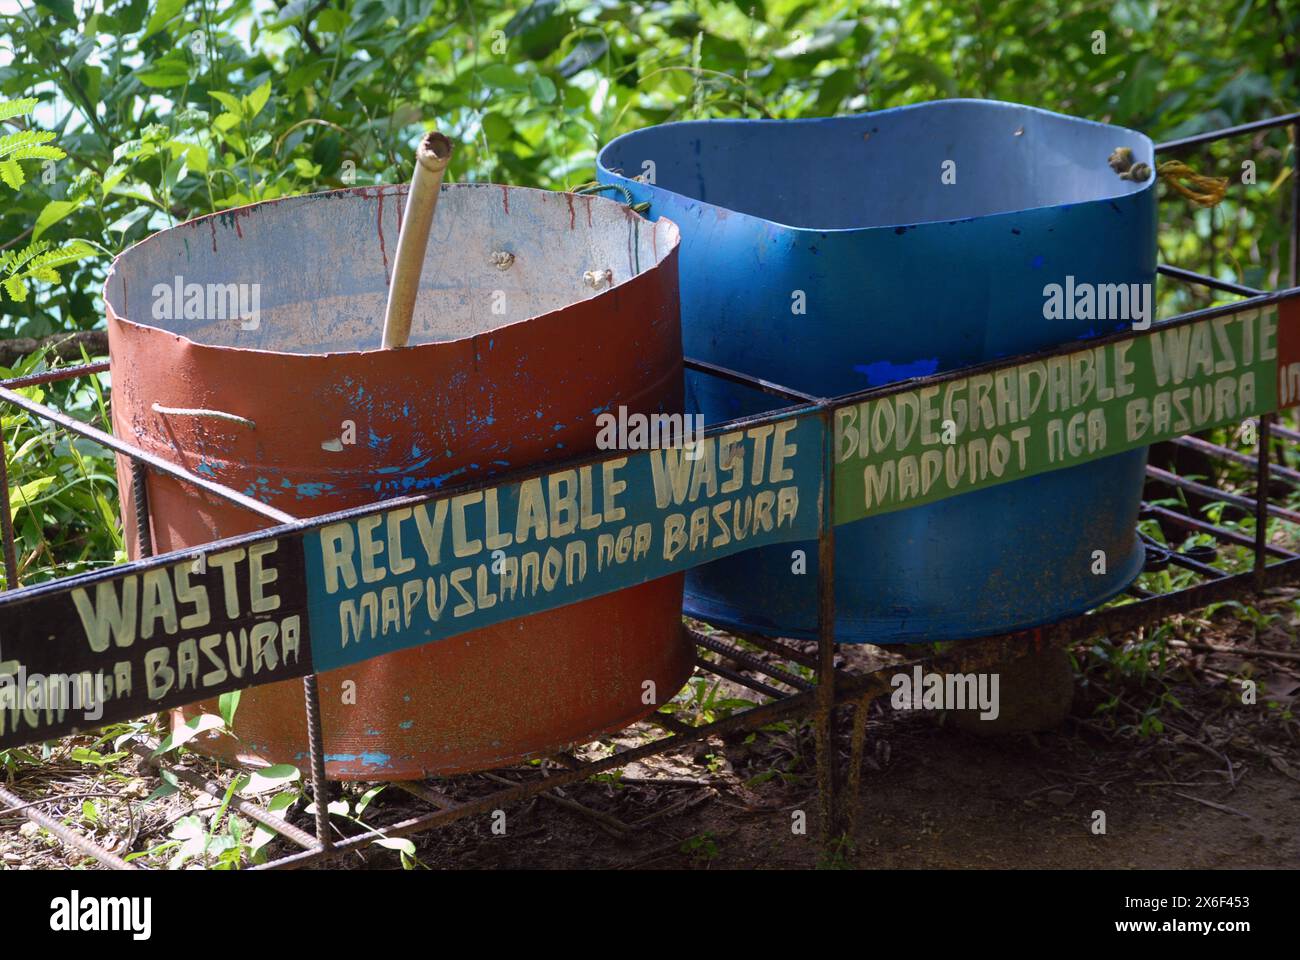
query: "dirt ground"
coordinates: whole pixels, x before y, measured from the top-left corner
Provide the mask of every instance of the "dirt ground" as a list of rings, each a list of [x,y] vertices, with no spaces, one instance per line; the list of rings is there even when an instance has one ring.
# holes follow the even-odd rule
[[[462,824],[420,842],[420,858],[430,867],[725,868],[781,869],[832,866],[855,868],[1217,868],[1300,867],[1300,744],[1292,740],[1278,768],[1265,756],[1252,754],[1253,744],[1220,744],[1224,760],[1169,737],[1138,744],[1075,715],[1060,732],[985,739],[942,726],[919,714],[896,715],[876,705],[868,729],[868,751],[853,842],[828,861],[815,836],[811,733],[795,734],[802,748],[788,783],[776,778],[748,787],[737,769],[751,773],[756,746],[718,741],[635,766],[627,776],[666,778],[670,783],[586,784],[566,790],[566,796],[627,823],[645,822],[629,835],[616,836],[584,815],[535,800],[509,825],[514,837],[493,837],[486,823]],[[810,829],[801,836],[792,830],[793,814],[806,810]],[[1097,810],[1105,812],[1105,835],[1092,832]],[[841,751],[847,763],[847,730],[841,730]]]
[[[1300,724],[1292,715],[1300,689],[1297,594],[1280,590],[1249,616],[1224,609],[1212,621],[1187,617],[1169,624],[1168,662],[1147,672],[1110,671],[1095,650],[1077,649],[1073,713],[1053,732],[995,737],[966,734],[934,713],[894,711],[883,698],[871,704],[855,832],[829,854],[818,839],[812,727],[800,720],[692,745],[506,808],[504,824],[474,816],[416,837],[413,857],[374,844],[347,855],[340,865],[360,869],[433,868],[731,869],[736,868],[1219,868],[1300,867]],[[187,788],[164,799],[144,802],[160,781],[131,758],[96,767],[55,752],[42,767],[20,766],[8,782],[23,799],[45,798],[44,808],[122,854],[164,844],[180,819],[194,814],[211,822],[221,800]],[[92,865],[13,813],[0,816],[0,865],[13,869]],[[364,815],[369,826],[386,826],[433,809],[423,800],[392,784],[373,797]],[[678,716],[690,723],[714,719],[735,708],[745,688],[726,682],[700,689]],[[573,751],[585,759],[601,758],[661,735],[652,727],[640,726]],[[445,795],[462,802],[500,789],[500,781],[476,774],[433,783]],[[836,735],[843,770],[848,766],[850,708],[841,708]],[[891,655],[873,648],[852,648],[850,669],[877,664]],[[513,780],[542,776],[558,767],[549,762],[497,773]],[[184,765],[224,783],[231,775],[195,754]],[[105,796],[92,823],[85,821],[82,794]],[[1150,638],[1135,633],[1097,650],[1132,649]],[[290,820],[309,830],[313,820],[301,800],[290,811]],[[336,797],[355,803],[371,785],[336,787]],[[1241,680],[1258,684],[1258,703],[1242,704]],[[265,851],[274,858],[296,850],[278,839]],[[1228,654],[1196,649],[1187,642],[1232,649]],[[171,851],[143,861],[165,867]]]

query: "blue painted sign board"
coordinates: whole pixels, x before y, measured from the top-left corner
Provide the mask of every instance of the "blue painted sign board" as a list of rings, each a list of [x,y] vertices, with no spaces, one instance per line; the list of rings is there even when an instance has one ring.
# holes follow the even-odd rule
[[[325,518],[279,535],[271,531],[144,563],[42,585],[0,599],[0,747],[38,741],[192,702],[229,690],[308,675],[640,584],[752,547],[813,538],[822,520],[826,432],[820,415],[803,415],[710,433],[693,446],[617,454],[517,481]]]

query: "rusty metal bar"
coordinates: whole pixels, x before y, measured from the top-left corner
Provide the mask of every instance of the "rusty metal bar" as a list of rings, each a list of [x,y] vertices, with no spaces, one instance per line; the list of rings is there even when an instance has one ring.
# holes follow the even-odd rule
[[[453,808],[459,805],[454,800],[431,787],[426,783],[418,781],[397,781],[392,785],[422,800],[438,810],[444,810]]]
[[[1300,285],[1300,113],[1291,115],[1296,120],[1292,127],[1292,173],[1291,194],[1292,198],[1291,219],[1292,240],[1291,247],[1290,281],[1293,286]]]
[[[820,814],[819,828],[824,851],[829,854],[836,830],[836,768],[833,729],[836,673],[834,665],[835,643],[834,484],[834,431],[830,410],[824,412],[823,487],[821,526],[818,539],[818,656],[815,729],[816,733],[816,759]]]
[[[720,664],[712,662],[697,654],[694,661],[698,666],[732,682],[750,689],[774,700],[778,700],[784,697],[785,693],[761,681],[746,676]]]
[[[1254,510],[1255,518],[1254,570],[1256,575],[1255,586],[1257,590],[1262,588],[1262,575],[1267,563],[1266,547],[1268,542],[1269,486],[1270,461],[1269,448],[1271,440],[1270,430],[1273,417],[1271,413],[1260,416],[1258,426],[1257,460]]]
[[[779,398],[799,402],[819,403],[822,399],[789,387],[702,360],[686,357],[683,362],[684,368],[708,374],[721,379],[736,383]]]
[[[696,728],[677,719],[671,715],[657,712],[644,718],[643,722],[652,723],[674,734],[690,736]]]
[[[1171,443],[1248,466],[1258,467],[1258,458],[1205,440],[1191,435],[1186,435],[1170,441]],[[1300,472],[1282,465],[1272,464],[1268,467],[1272,475],[1300,486]],[[1264,443],[1262,448],[1267,449],[1268,444]]]
[[[109,370],[109,361],[99,361],[90,363],[65,366],[17,377],[0,380],[0,388],[16,389],[49,383],[81,376],[101,373]]]
[[[1300,112],[1247,123],[1165,142],[1155,145],[1156,154],[1175,151],[1224,139],[1293,124],[1300,126]]]
[[[850,837],[856,834],[858,818],[867,723],[874,696],[868,693],[854,703],[853,723],[850,741],[850,761],[843,805],[843,821]]]
[[[6,581],[5,590],[12,590],[19,586],[19,571],[15,543],[12,508],[9,496],[9,483],[7,465],[8,446],[4,437],[0,434],[0,528],[2,528],[3,556]]]
[[[1158,273],[1187,283],[1204,286],[1214,289],[1247,297],[1257,296],[1267,292],[1255,288],[1249,287],[1233,282],[1220,280],[1210,276],[1170,265],[1160,264],[1157,268]]]
[[[727,633],[737,638],[781,657],[787,660],[815,670],[819,662],[816,657],[795,649],[777,640],[762,635],[744,631],[727,629]]]
[[[1204,533],[1238,546],[1254,548],[1255,540],[1240,533],[1152,504],[1144,503],[1140,515],[1146,517],[1154,517],[1196,532]],[[1277,557],[1290,559],[1300,557],[1300,555],[1268,543],[1265,548],[1267,552]]]
[[[1229,576],[1227,572],[1196,560],[1175,550],[1167,550],[1170,562],[1210,579],[1217,579]]]
[[[304,700],[307,722],[313,798],[315,809],[316,837],[322,852],[329,853],[334,845],[330,829],[328,804],[330,793],[326,776],[322,723],[320,711],[317,675],[313,673],[303,678]]]
[[[801,691],[815,689],[815,684],[773,665],[767,663],[739,648],[703,634],[697,631],[688,629],[688,633],[696,644],[730,658],[752,670],[763,674],[777,681]]]
[[[1300,431],[1293,430],[1279,424],[1272,425],[1272,433],[1281,439],[1287,441],[1296,442],[1300,442]]]
[[[154,550],[150,519],[149,501],[147,489],[147,468],[142,462],[133,460],[131,464],[132,486],[132,494],[140,556],[145,558],[153,556]]]
[[[296,519],[290,515],[138,448],[91,425],[24,397],[5,387],[0,387],[0,398],[39,417],[58,424],[73,432],[91,439],[116,452],[145,463],[153,469],[198,487],[203,490],[280,524],[291,523]]]
[[[47,830],[58,839],[79,852],[96,860],[108,867],[119,870],[134,870],[138,868],[74,830],[68,827],[2,786],[0,786],[0,801],[15,809],[28,819]]]
[[[1255,498],[1230,493],[1211,486],[1178,476],[1162,469],[1148,465],[1146,469],[1148,476],[1163,482],[1212,499],[1221,501],[1250,512],[1254,512],[1256,508]],[[1300,514],[1289,509],[1271,504],[1265,500],[1265,507],[1272,516],[1294,523],[1300,524]]]

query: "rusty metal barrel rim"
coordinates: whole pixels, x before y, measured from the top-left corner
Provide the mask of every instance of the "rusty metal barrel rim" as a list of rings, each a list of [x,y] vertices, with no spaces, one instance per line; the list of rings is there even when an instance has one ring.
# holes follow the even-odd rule
[[[410,347],[472,339],[556,312],[574,301],[609,297],[644,270],[657,266],[679,243],[678,229],[669,219],[650,222],[626,205],[594,194],[574,194],[484,183],[442,184],[439,218],[434,225],[420,287],[421,297]],[[120,321],[167,331],[190,342],[210,347],[312,356],[365,353],[380,349],[380,343],[348,349],[319,350],[293,343],[290,350],[258,344],[265,336],[244,317],[221,318],[243,322],[204,327],[187,323],[188,317],[152,317],[158,303],[139,309],[146,301],[123,274],[129,261],[135,271],[152,258],[175,256],[161,247],[179,238],[184,245],[186,266],[193,275],[183,282],[226,287],[231,282],[273,287],[282,277],[271,271],[271,262],[246,264],[242,275],[253,279],[207,281],[204,277],[216,262],[223,277],[232,274],[227,256],[217,241],[232,230],[239,241],[266,216],[295,217],[319,203],[360,199],[373,202],[373,222],[365,225],[379,242],[358,273],[324,274],[327,282],[365,281],[364,296],[373,297],[381,285],[386,292],[407,184],[344,188],[257,202],[189,220],[140,240],[112,260],[102,291],[107,310]],[[503,221],[511,216],[511,203],[561,228],[567,220],[569,231],[615,228],[625,222],[631,233],[618,250],[608,240],[585,260],[570,245],[535,246],[531,266],[505,235],[479,252],[477,277],[500,281],[485,288],[527,293],[522,311],[505,296],[503,318],[479,329],[438,329],[434,326],[448,314],[438,299],[444,288],[438,262],[449,243],[460,243],[469,211],[489,209],[480,192],[499,202]],[[518,279],[523,272],[534,282],[542,268],[565,279],[547,289],[528,287]],[[258,310],[290,311],[304,301],[263,304],[260,291]],[[176,291],[154,295],[155,283],[149,291],[153,301],[170,296],[173,312],[178,312]],[[331,224],[328,216],[315,217],[322,226],[345,229],[356,224]],[[215,333],[236,342],[217,342],[205,334]],[[570,262],[556,265],[555,255],[569,255]],[[233,306],[224,289],[220,306]],[[354,332],[363,340],[367,329],[359,324]],[[541,309],[526,309],[540,300]],[[181,291],[182,307],[189,293]]]

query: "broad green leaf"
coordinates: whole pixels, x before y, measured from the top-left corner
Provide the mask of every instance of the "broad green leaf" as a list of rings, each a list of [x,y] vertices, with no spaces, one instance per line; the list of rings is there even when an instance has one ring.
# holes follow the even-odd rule
[[[251,771],[248,776],[248,781],[240,792],[247,796],[256,795],[300,779],[302,773],[295,767],[288,764],[277,764],[264,768]]]
[[[242,695],[242,691],[236,690],[221,694],[218,701],[219,712],[227,727],[232,727],[235,715]]]
[[[206,173],[209,167],[208,162],[208,153],[205,147],[198,144],[188,144],[186,147],[186,155],[189,168],[200,174]]]
[[[327,807],[328,812],[332,815],[341,816],[345,817],[349,816],[350,807],[347,801],[341,799],[330,802]],[[314,815],[316,811],[316,805],[314,800],[306,806],[306,812],[310,814]]]
[[[247,106],[246,114],[250,119],[257,116],[265,106],[271,93],[271,83],[269,79],[257,88],[244,99]]]
[[[305,87],[311,85],[318,79],[328,74],[331,66],[328,61],[321,59],[312,59],[293,68],[285,79],[285,90],[290,97],[295,96]],[[322,16],[326,13],[332,13],[337,11],[327,10],[322,12]]]
[[[167,23],[181,11],[184,5],[184,0],[157,0],[157,4],[146,25],[143,38],[147,38],[165,27]]]
[[[162,767],[159,772],[163,782],[151,793],[146,802],[152,801],[156,799],[161,799],[176,793],[180,791],[180,785],[174,773]]]
[[[224,721],[218,716],[205,713],[191,719],[168,735],[153,753],[155,757],[183,745],[204,732],[223,729]]]
[[[555,83],[550,77],[539,74],[532,79],[531,90],[533,94],[540,102],[548,104],[555,102],[558,93]]]
[[[525,74],[518,72],[510,65],[503,63],[493,63],[477,71],[477,75],[480,81],[489,86],[508,91],[524,91],[529,89],[529,77]]]
[[[343,11],[327,7],[318,13],[314,23],[319,30],[330,33],[339,33],[346,29],[350,21],[349,15]]]
[[[357,817],[361,816],[374,798],[386,788],[386,784],[381,784],[368,790],[358,801],[356,805],[355,813]]]
[[[233,95],[223,91],[211,90],[208,94],[219,101],[229,112],[234,114],[238,120],[243,114],[243,106],[238,98]]]
[[[161,61],[139,71],[135,75],[140,82],[148,87],[161,89],[182,86],[189,80],[189,71],[186,65],[173,61]]]
[[[51,226],[58,222],[80,206],[78,201],[52,201],[46,204],[37,218],[32,234],[32,239],[36,241]]]
[[[171,869],[177,869],[190,859],[202,856],[207,848],[209,836],[201,818],[195,815],[189,815],[182,818],[174,824],[170,835],[172,839],[180,841],[180,846],[169,864]]]
[[[17,516],[18,512],[25,507],[29,507],[32,501],[56,482],[57,476],[44,476],[15,486],[11,486],[8,491],[11,510],[11,519]]]
[[[251,852],[254,856],[268,843],[275,838],[278,834],[270,828],[259,823],[255,827],[250,843]],[[278,815],[291,806],[299,797],[299,793],[295,791],[285,791],[272,798],[267,807],[267,814]]]

